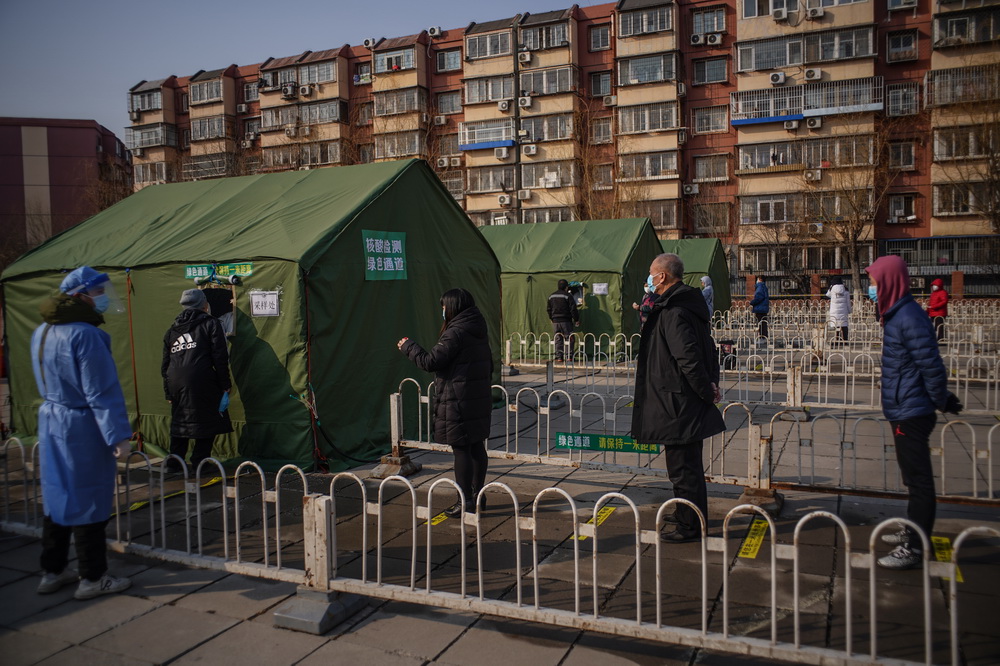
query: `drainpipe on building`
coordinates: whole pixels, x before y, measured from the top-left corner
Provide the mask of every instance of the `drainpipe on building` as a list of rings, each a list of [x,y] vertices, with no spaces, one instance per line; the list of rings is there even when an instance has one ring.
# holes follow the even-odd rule
[[[520,71],[518,56],[520,49],[516,39],[518,29],[514,29],[513,42],[515,46],[512,50],[514,81],[514,98],[512,102],[514,113],[514,125],[513,130],[514,144],[513,148],[514,154],[514,187],[511,193],[511,212],[517,216],[516,224],[522,221],[520,200],[517,195],[521,187],[521,177],[520,168],[521,156],[519,130],[519,123],[521,114],[519,100],[521,91],[519,77]]]

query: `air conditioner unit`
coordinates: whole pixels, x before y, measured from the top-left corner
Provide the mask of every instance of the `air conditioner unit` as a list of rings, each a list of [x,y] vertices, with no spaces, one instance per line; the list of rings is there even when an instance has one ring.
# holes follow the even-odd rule
[[[608,95],[603,97],[603,104],[608,107],[617,106],[617,95]]]
[[[366,38],[363,43],[364,47],[370,50],[374,48],[377,42],[375,38]]]
[[[143,155],[143,149],[141,148],[135,148],[131,150],[133,157],[142,157]]]
[[[682,190],[683,194],[688,195],[695,195],[699,194],[699,184],[686,184],[682,186]]]
[[[782,22],[788,20],[788,13],[786,9],[782,8],[776,8],[772,10],[771,15],[772,19],[776,22]]]
[[[508,194],[502,194],[497,197],[499,205],[503,206],[507,206],[511,204],[511,196]]]
[[[129,112],[129,117],[131,121],[137,121],[139,120],[141,116],[140,111],[136,110],[134,110]]]
[[[434,118],[434,125],[438,126],[442,126],[447,124],[447,117],[444,115],[436,115]]]
[[[522,154],[528,156],[533,156],[537,154],[537,146],[533,144],[522,145]]]
[[[704,44],[706,41],[704,34],[695,33],[691,35],[690,40],[691,45],[695,45],[695,46]]]
[[[720,33],[710,33],[706,35],[705,41],[707,45],[721,45],[723,40],[723,35]]]
[[[909,277],[909,289],[923,289],[925,286],[925,278],[921,277]]]
[[[309,136],[311,132],[311,127],[309,126],[303,126],[299,128],[299,132],[300,136]]]
[[[529,200],[532,194],[531,190],[527,189],[520,189],[517,193],[518,200],[522,201]]]
[[[299,96],[310,96],[313,90],[311,85],[303,85],[299,87]]]
[[[517,54],[517,59],[519,63],[526,64],[531,62],[532,56],[531,52],[521,52]]]
[[[509,219],[506,214],[498,213],[493,213],[491,217],[491,225],[506,225]]]
[[[438,168],[445,168],[449,166],[449,158],[443,157],[437,159],[436,163]]]
[[[436,27],[431,27],[427,29],[428,35],[432,38],[438,38],[442,36],[443,32],[440,27],[434,26]]]
[[[822,76],[822,69],[818,68],[807,68],[804,73],[804,79],[807,81],[817,81],[821,80]]]
[[[460,157],[454,157],[450,158],[450,166],[453,167],[461,167],[462,162],[462,158]]]
[[[819,235],[823,233],[823,223],[809,223],[808,228],[808,233],[812,235]]]
[[[786,80],[786,74],[783,72],[774,72],[769,75],[770,84],[773,86],[783,85]]]
[[[812,7],[807,10],[807,19],[812,20],[816,20],[820,19],[825,15],[825,11],[823,7]]]
[[[780,280],[780,289],[783,291],[788,291],[795,290],[797,287],[796,281],[793,279],[789,279],[785,278]]]
[[[526,129],[520,129],[517,133],[518,137],[523,141],[529,141],[530,132]]]
[[[682,82],[677,82],[676,87],[676,94],[679,98],[686,95],[686,84]]]
[[[531,107],[532,103],[532,97],[518,97],[518,106],[522,108],[527,108]]]
[[[289,84],[284,84],[282,87],[282,98],[295,98],[298,94],[298,87],[293,83]]]
[[[285,135],[288,137],[295,137],[296,135],[296,128],[292,127],[288,127],[290,128],[285,128]]]
[[[686,128],[682,128],[678,130],[677,137],[677,144],[684,144],[687,139]]]
[[[244,114],[248,112],[248,108],[249,108],[247,104],[238,104],[236,108],[237,112],[237,113]]]
[[[253,144],[253,141],[249,140],[244,140],[241,142],[241,146],[243,149],[247,149],[252,148]]]
[[[797,130],[799,126],[799,120],[789,120],[783,122],[784,129],[789,130]]]
[[[303,165],[305,166],[300,166],[298,170],[304,171],[313,169],[311,165]]]
[[[257,138],[257,134],[254,132],[246,132],[245,135],[245,140],[249,141],[253,141]]]
[[[510,100],[502,100],[497,102],[497,107],[500,112],[505,112],[509,111],[510,107]]]
[[[821,180],[823,175],[822,170],[816,169],[811,169],[803,172],[803,176],[805,181],[810,182],[817,182]]]
[[[822,128],[822,117],[811,117],[806,119],[806,126],[808,129],[815,130]]]
[[[501,160],[507,159],[509,155],[509,151],[507,147],[498,147],[494,149],[494,155],[496,159]]]

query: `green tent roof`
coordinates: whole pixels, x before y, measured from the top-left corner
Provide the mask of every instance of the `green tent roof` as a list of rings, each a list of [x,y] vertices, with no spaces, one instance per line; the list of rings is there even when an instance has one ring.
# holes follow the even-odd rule
[[[330,168],[152,186],[140,191],[90,219],[90,224],[71,228],[23,256],[3,273],[3,278],[86,265],[134,267],[175,262],[218,263],[269,258],[295,261],[308,271],[350,221],[406,170],[419,163],[416,159],[336,168]]]
[[[522,273],[592,271],[620,272],[627,263],[649,223],[648,218],[559,222],[540,224],[484,226],[480,230],[493,249],[501,264],[501,270],[506,273]]]

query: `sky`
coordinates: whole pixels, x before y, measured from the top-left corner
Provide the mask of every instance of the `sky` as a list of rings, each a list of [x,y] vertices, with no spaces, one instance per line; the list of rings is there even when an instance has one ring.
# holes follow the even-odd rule
[[[169,2],[106,0],[0,0],[0,61],[7,62],[8,79],[0,98],[0,117],[34,117],[96,120],[124,140],[127,124],[127,91],[140,81],[190,75],[198,71],[259,63],[267,59],[360,43],[367,37],[392,37],[410,35],[432,26],[451,29],[528,12],[537,13],[567,8],[575,4],[570,0],[386,0],[298,0],[270,1],[176,0]],[[609,0],[576,0],[580,6],[603,4]]]

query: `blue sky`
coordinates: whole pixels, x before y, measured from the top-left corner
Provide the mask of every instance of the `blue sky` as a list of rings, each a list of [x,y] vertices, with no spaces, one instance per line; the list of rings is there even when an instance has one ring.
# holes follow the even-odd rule
[[[177,0],[168,3],[114,0],[0,0],[0,58],[7,63],[8,79],[0,99],[0,116],[94,119],[124,139],[124,127],[128,124],[126,100],[127,89],[142,80],[194,74],[197,70],[258,63],[271,56],[278,57],[362,42],[367,37],[390,37],[412,34],[431,26],[461,28],[474,20],[479,22],[508,17],[521,12],[541,12],[567,8],[574,3],[545,0],[384,0],[380,1],[309,0],[224,2],[217,0]],[[580,6],[603,4],[608,0],[578,0]]]

